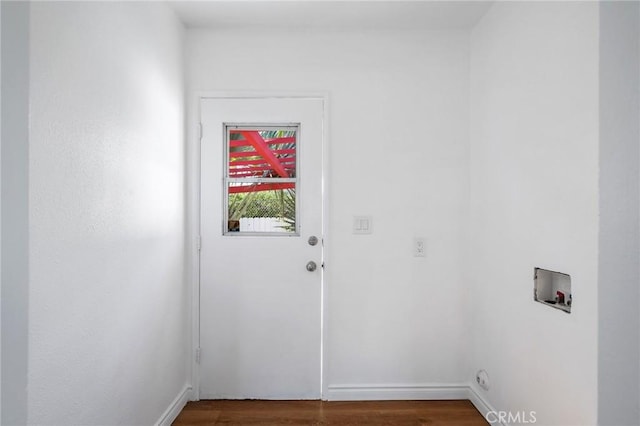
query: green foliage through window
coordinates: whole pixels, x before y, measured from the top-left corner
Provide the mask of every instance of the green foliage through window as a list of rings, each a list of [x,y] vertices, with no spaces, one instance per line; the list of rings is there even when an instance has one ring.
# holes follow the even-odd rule
[[[235,220],[239,221],[242,218],[253,218],[264,217],[281,218],[287,224],[282,228],[289,232],[295,231],[295,189],[286,189],[282,190],[258,191],[233,194],[229,194],[229,220]]]

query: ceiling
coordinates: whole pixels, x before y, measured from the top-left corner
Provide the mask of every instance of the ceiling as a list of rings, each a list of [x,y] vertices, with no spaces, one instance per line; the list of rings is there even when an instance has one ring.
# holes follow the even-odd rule
[[[289,0],[285,1],[263,0],[239,0],[179,1],[168,1],[188,28],[247,29],[322,29],[345,30],[374,30],[463,29],[473,27],[491,5],[492,1],[439,1],[415,0],[411,1],[397,0]]]

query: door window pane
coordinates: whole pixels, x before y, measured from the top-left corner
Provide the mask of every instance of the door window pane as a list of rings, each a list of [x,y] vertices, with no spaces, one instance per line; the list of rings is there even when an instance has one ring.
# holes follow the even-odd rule
[[[226,205],[225,212],[224,235],[254,234],[298,235],[297,192],[297,159],[296,155],[298,131],[298,125],[279,126],[275,125],[245,126],[227,124],[225,132],[226,138],[225,163],[225,197]]]
[[[296,176],[296,129],[284,129],[262,130],[240,129],[229,129],[228,173],[230,178],[247,178],[252,177],[275,178],[292,178]]]

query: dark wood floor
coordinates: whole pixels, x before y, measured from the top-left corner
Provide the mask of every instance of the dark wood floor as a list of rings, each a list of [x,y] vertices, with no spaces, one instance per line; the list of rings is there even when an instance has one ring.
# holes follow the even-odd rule
[[[489,424],[468,400],[444,401],[377,401],[355,402],[299,401],[228,400],[190,402],[175,420],[174,425],[344,425],[394,425],[403,426],[408,425],[451,426],[485,426]]]

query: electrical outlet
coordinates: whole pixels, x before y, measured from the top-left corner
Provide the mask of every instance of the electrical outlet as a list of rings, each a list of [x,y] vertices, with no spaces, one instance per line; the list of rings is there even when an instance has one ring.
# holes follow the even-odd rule
[[[426,257],[426,250],[424,238],[419,237],[415,237],[414,240],[413,249],[413,253],[414,257]]]
[[[483,389],[485,390],[489,390],[489,378],[487,372],[484,370],[479,370],[476,374],[476,381],[479,386]]]

